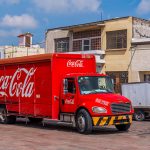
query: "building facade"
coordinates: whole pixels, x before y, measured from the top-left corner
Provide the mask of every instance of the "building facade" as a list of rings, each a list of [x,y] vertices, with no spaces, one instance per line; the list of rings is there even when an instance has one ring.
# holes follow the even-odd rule
[[[0,46],[0,59],[6,58],[10,58],[19,57],[33,55],[39,54],[43,54],[45,53],[45,49],[40,47],[40,45],[33,45],[32,43],[32,39],[33,35],[30,33],[29,32],[22,34],[18,35],[18,42],[19,40],[18,46]]]
[[[12,58],[26,56],[34,55],[39,54],[43,54],[45,53],[45,49],[44,48],[40,48],[40,46],[36,45],[35,46],[33,45],[32,47],[18,46],[5,46],[1,47],[1,48],[3,52],[3,58]]]
[[[131,80],[134,82],[150,82],[150,38],[144,38],[146,39],[142,38],[144,39],[133,39],[132,42],[132,47],[131,51],[132,55],[131,64]]]
[[[123,83],[132,82],[136,81],[140,82],[142,78],[138,78],[133,70],[132,59],[133,59],[132,48],[133,44],[132,43],[133,39],[145,39],[149,38],[150,34],[150,21],[133,17],[123,17],[121,18],[116,18],[108,20],[101,21],[84,24],[77,25],[57,28],[47,30],[46,35],[46,52],[49,53],[58,52],[81,53],[88,53],[95,54],[96,58],[97,67],[97,71],[101,73],[105,73],[109,75],[113,78],[116,91],[120,92],[122,82]],[[139,70],[140,73],[140,67]],[[145,58],[140,58],[143,59]],[[147,61],[149,60],[144,60]]]
[[[3,59],[4,57],[4,50],[3,46],[0,46],[0,59]]]

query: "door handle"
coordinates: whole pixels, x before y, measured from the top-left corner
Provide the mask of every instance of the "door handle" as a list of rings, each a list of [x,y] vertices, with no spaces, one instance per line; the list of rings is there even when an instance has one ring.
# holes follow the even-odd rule
[[[75,98],[74,97],[74,95],[70,96],[71,99]]]
[[[55,100],[59,100],[59,96],[54,96],[54,100],[57,101]]]
[[[63,106],[65,102],[63,98],[62,101]]]

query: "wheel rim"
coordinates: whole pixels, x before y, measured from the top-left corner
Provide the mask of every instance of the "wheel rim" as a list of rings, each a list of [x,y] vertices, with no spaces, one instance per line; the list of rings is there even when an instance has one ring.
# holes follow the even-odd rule
[[[143,114],[141,113],[137,113],[136,116],[137,120],[139,120],[143,119]]]
[[[3,111],[0,111],[0,122],[3,122],[1,123],[5,122],[6,119],[6,115],[5,110],[1,110]]]
[[[81,131],[84,131],[85,127],[85,119],[82,115],[78,117],[78,126]]]

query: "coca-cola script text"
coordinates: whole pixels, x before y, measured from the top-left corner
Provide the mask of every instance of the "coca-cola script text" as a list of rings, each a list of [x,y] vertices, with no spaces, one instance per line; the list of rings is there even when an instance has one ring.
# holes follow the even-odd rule
[[[31,97],[33,93],[34,87],[34,81],[31,81],[31,79],[33,76],[36,70],[35,68],[31,68],[28,70],[24,68],[19,68],[13,73],[15,74],[11,75],[0,76],[0,97],[7,96],[9,95],[11,97],[15,96],[18,97]]]
[[[70,60],[67,62],[67,67],[79,67],[79,68],[83,67],[83,61],[82,60],[78,60],[74,61]]]

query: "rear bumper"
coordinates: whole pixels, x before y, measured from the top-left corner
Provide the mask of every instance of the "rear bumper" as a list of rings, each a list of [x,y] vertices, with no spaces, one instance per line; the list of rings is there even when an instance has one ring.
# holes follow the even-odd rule
[[[132,122],[132,115],[121,115],[117,116],[113,116],[99,117],[92,117],[94,127],[95,126],[105,126],[114,125],[127,124],[131,124]]]

